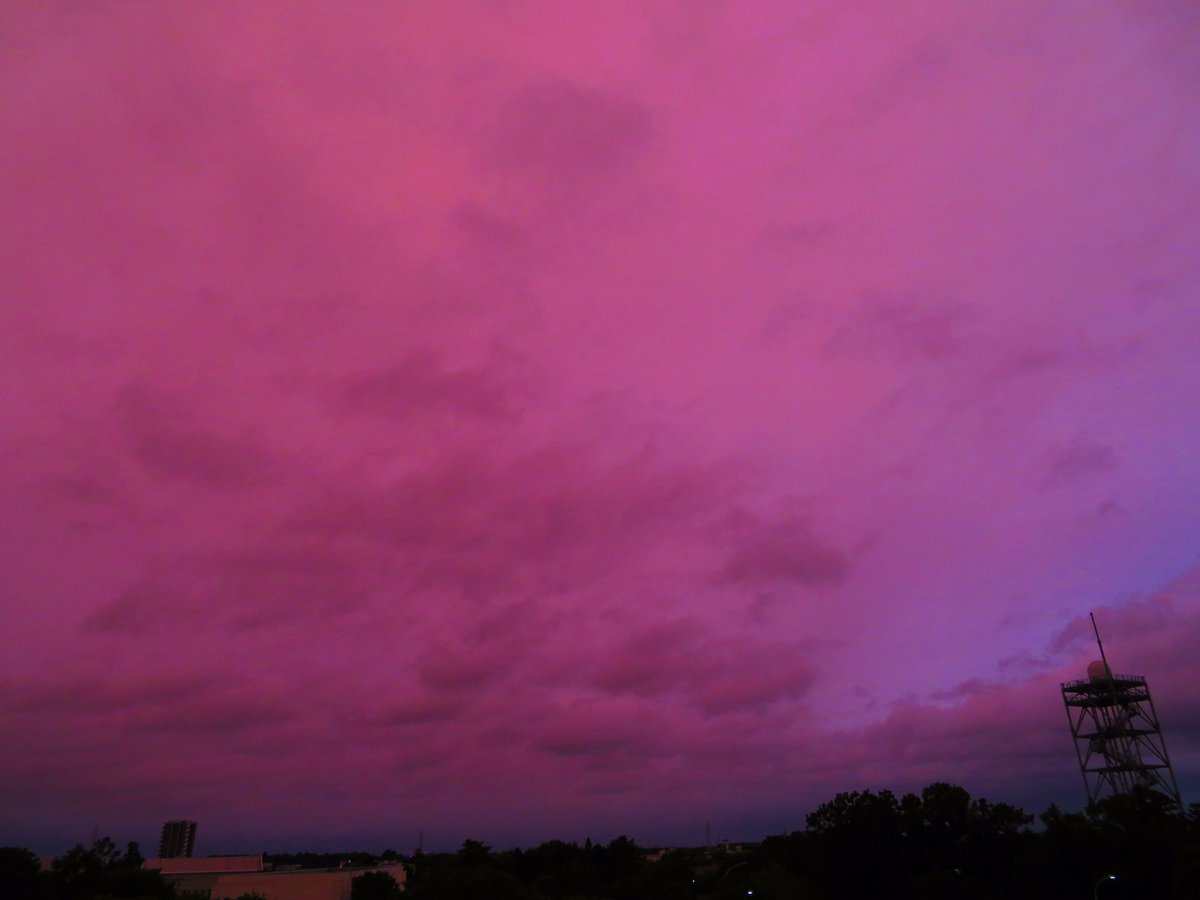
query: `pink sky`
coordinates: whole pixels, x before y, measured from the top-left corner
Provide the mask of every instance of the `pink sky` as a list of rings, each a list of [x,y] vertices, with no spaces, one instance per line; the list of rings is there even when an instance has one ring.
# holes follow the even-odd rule
[[[339,846],[452,847],[468,836],[501,846],[625,833],[647,843],[759,836],[802,826],[805,813],[840,789],[915,789],[939,779],[1036,811],[1085,800],[1057,686],[1093,658],[1087,612],[1095,609],[1115,668],[1149,678],[1186,799],[1200,800],[1200,352],[1200,15],[1194,2],[946,2],[28,3],[0,2],[0,357],[4,425],[0,432],[0,840],[54,852],[99,831],[153,845],[163,819],[196,818],[200,852]]]

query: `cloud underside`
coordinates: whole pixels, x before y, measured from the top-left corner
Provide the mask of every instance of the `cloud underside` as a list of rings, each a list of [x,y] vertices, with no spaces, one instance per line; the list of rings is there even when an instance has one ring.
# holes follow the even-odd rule
[[[62,778],[80,808],[117,790],[154,805],[159,791],[207,811],[212,801],[171,779],[194,765],[258,784],[261,790],[296,790],[305,803],[322,790],[300,786],[308,767],[329,752],[346,755],[333,780],[352,799],[372,783],[387,783],[417,806],[409,812],[443,822],[474,821],[495,829],[514,796],[553,791],[544,802],[555,810],[656,821],[655,802],[698,803],[698,783],[714,809],[732,809],[749,801],[779,815],[790,809],[794,828],[803,810],[839,790],[871,786],[910,789],[938,779],[962,783],[983,796],[1035,804],[1076,788],[1077,775],[1057,682],[1078,676],[1091,652],[1083,620],[1066,627],[1059,638],[1072,663],[1015,680],[971,682],[946,699],[900,702],[876,722],[847,730],[814,717],[811,701],[822,680],[811,648],[730,639],[695,621],[669,621],[589,649],[523,648],[519,628],[480,635],[473,647],[439,643],[417,652],[410,669],[386,680],[370,665],[359,686],[300,677],[274,665],[250,677],[191,664],[118,677],[87,669],[2,686],[0,712],[15,760],[0,789],[18,807],[36,800],[31,788]],[[1194,649],[1200,630],[1195,594],[1183,587],[1140,602],[1098,611],[1110,629],[1121,634],[1123,658],[1155,660],[1151,686],[1177,765],[1188,777],[1199,730]],[[72,741],[87,742],[99,768],[65,770]],[[129,757],[131,744],[152,755],[150,764]]]

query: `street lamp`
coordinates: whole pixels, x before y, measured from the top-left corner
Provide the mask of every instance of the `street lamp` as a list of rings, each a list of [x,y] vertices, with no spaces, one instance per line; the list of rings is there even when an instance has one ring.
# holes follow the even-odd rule
[[[1108,881],[1116,882],[1118,876],[1110,874],[1102,877],[1095,883],[1093,891],[1093,900],[1098,900],[1098,889],[1101,884]]]

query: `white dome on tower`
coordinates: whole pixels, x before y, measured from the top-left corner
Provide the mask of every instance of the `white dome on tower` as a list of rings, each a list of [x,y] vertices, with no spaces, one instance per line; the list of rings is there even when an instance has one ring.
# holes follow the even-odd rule
[[[1087,676],[1092,681],[1102,681],[1107,680],[1110,674],[1105,664],[1102,660],[1094,660],[1087,665]]]

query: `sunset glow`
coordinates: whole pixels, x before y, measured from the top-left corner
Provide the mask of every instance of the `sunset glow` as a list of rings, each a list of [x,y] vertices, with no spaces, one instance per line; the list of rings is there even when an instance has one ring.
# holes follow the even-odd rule
[[[151,844],[165,819],[197,820],[199,853],[356,846],[453,848],[468,836],[497,846],[625,835],[648,844],[786,832],[837,790],[918,788],[937,779],[1033,811],[1085,802],[1057,683],[1082,676],[1095,651],[1087,612],[1095,610],[1113,666],[1149,679],[1185,800],[1200,801],[1200,91],[1200,16],[1194,3],[952,2],[258,2],[248,3],[0,3],[0,366],[4,395],[0,448],[0,841],[53,852],[100,832]]]

